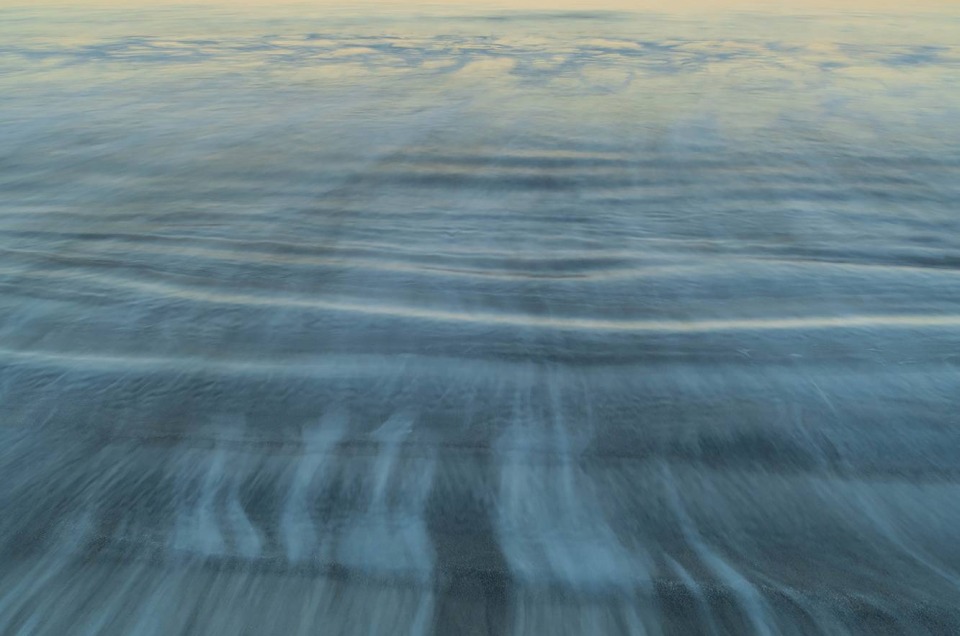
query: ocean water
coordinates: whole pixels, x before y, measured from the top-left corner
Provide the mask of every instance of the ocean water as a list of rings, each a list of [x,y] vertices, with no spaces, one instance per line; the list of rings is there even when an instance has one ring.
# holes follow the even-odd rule
[[[0,635],[437,635],[959,634],[960,611],[960,6],[952,2],[816,4],[694,2],[600,8],[455,4],[52,4],[0,5]]]

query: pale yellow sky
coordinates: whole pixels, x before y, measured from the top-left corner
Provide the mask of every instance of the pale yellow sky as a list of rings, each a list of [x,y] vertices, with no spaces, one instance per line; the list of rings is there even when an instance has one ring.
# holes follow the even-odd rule
[[[960,13],[960,0],[690,0],[421,0],[175,0],[0,0],[0,6],[79,6],[142,7],[173,5],[222,5],[234,7],[246,6],[263,8],[300,5],[313,8],[330,7],[343,11],[355,6],[359,10],[371,5],[387,5],[400,7],[421,8],[427,7],[474,8],[479,9],[490,8],[524,10],[590,10],[653,11],[663,13],[744,10],[779,13],[803,12],[812,10],[833,12],[876,11],[913,14],[927,11]]]

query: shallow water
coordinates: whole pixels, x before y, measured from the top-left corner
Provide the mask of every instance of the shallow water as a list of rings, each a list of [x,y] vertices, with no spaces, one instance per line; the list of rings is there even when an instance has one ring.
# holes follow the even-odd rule
[[[0,623],[0,634],[960,634],[960,346],[960,10],[950,3],[833,9],[797,2],[758,7],[626,11],[480,7],[466,4],[354,6],[37,5],[0,8]]]

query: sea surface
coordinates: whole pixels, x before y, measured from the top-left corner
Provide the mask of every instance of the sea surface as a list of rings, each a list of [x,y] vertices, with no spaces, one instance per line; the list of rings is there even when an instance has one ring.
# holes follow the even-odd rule
[[[948,2],[819,4],[787,2],[597,8],[439,4],[50,3],[0,4],[0,635],[333,635],[960,635],[960,4]]]

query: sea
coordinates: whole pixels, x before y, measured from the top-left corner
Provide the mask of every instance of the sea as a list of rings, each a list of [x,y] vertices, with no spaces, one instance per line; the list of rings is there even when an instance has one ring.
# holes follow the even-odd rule
[[[7,636],[691,635],[960,635],[960,4],[953,2],[679,0],[667,3],[292,2],[0,0],[0,634]]]

